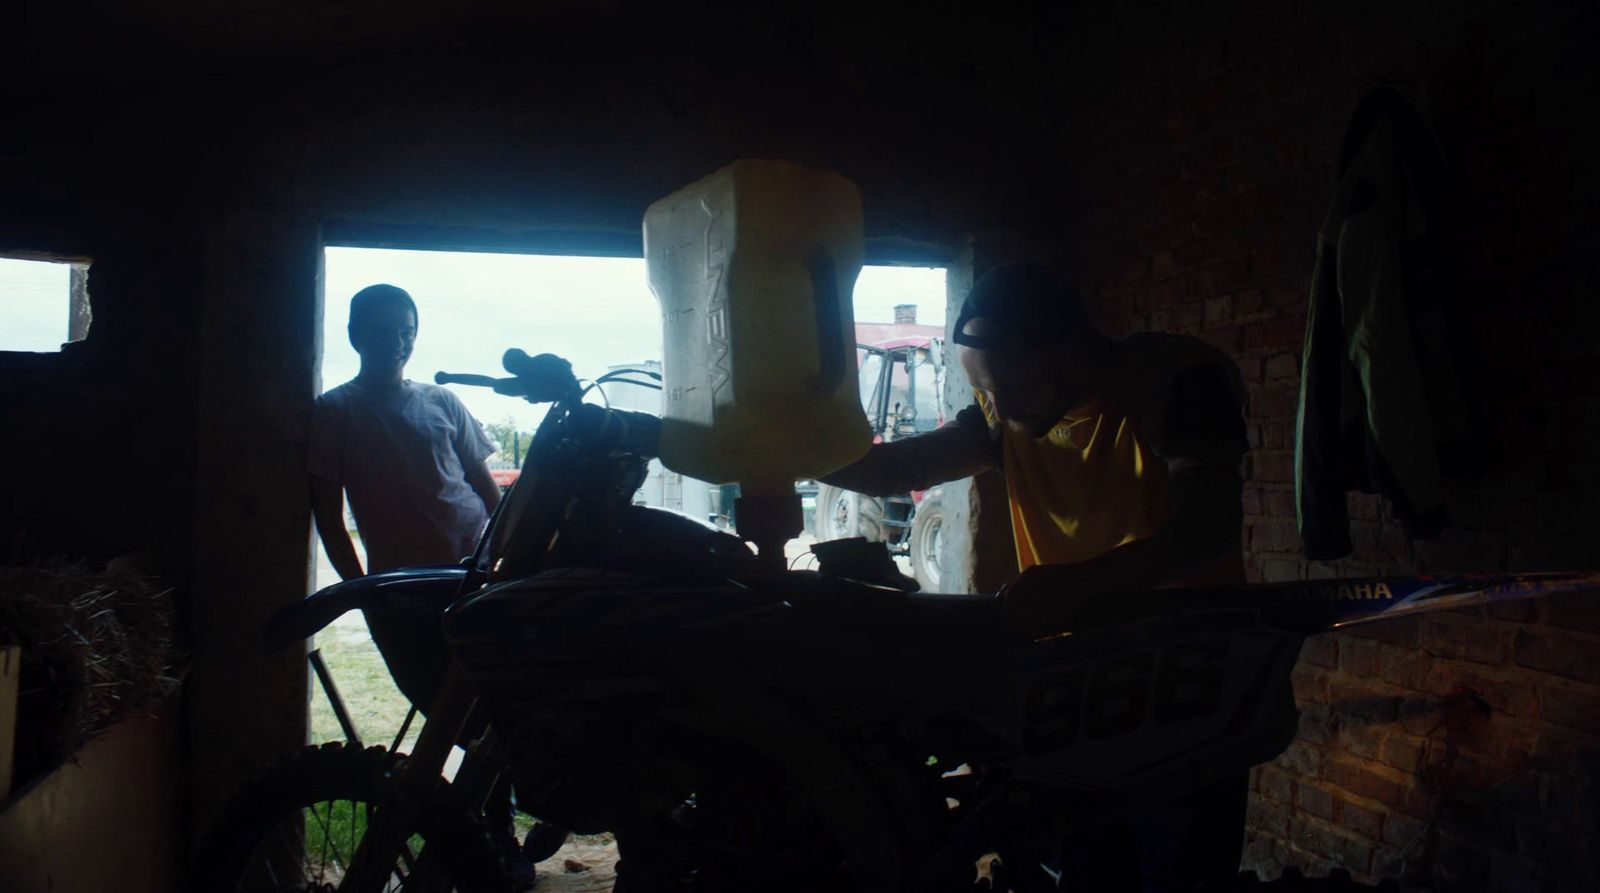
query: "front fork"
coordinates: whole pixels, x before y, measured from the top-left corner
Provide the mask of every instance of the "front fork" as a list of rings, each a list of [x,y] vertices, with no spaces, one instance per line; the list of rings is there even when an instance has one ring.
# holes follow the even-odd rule
[[[436,787],[446,761],[478,703],[456,663],[452,662],[421,730],[414,752],[402,762],[388,793],[370,819],[366,831],[352,859],[350,867],[338,889],[342,893],[383,893],[391,874]],[[426,883],[425,890],[448,881],[447,877],[427,878],[429,865],[438,863],[425,852],[412,876]],[[481,811],[482,802],[467,804],[475,812]],[[458,771],[457,782],[469,782]]]

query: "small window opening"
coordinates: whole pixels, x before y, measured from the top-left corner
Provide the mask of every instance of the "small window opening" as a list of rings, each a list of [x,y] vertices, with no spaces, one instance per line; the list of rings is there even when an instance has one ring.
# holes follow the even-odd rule
[[[0,351],[25,352],[59,352],[65,344],[85,340],[92,320],[87,287],[89,262],[81,260],[62,260],[13,257],[0,257]]]

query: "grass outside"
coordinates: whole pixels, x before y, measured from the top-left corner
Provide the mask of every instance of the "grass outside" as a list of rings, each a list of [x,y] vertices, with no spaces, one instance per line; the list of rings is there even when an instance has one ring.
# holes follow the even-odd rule
[[[320,651],[363,744],[390,747],[404,722],[411,704],[396,686],[360,612],[350,612],[319,633],[312,644]],[[321,684],[311,675],[310,736],[312,745],[346,739]],[[323,818],[333,824],[328,833],[334,840],[351,838],[349,803],[334,808],[320,803]],[[319,588],[339,580],[319,542],[316,584]],[[419,713],[398,750],[410,753],[419,735],[423,719]],[[307,850],[322,843],[323,832],[315,827],[315,818],[307,813]],[[518,812],[513,818],[520,838],[532,827],[533,819]],[[597,845],[610,840],[609,834],[584,839]],[[446,767],[446,775],[453,774],[453,762]],[[359,552],[361,542],[351,531]]]
[[[394,683],[360,612],[351,612],[341,617],[314,637],[313,647],[320,651],[363,744],[390,746],[405,720],[410,704]],[[310,744],[346,740],[321,684],[312,673],[310,705]],[[339,578],[319,541],[316,546],[315,587],[319,589],[337,582]],[[409,752],[423,721],[419,715],[413,722],[401,749]],[[352,523],[350,533],[364,567],[367,556]]]

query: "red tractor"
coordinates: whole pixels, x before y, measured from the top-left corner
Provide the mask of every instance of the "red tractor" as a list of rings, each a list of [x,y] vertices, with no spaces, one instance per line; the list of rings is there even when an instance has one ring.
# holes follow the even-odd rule
[[[942,328],[934,326],[871,324],[857,325],[860,395],[878,443],[935,429],[944,422],[941,397],[944,376]],[[871,497],[822,483],[816,486],[815,509],[810,530],[819,541],[858,536],[885,543],[892,554],[908,556],[913,575],[926,591],[939,591],[943,514],[939,488],[888,497]],[[861,336],[888,335],[869,342]]]

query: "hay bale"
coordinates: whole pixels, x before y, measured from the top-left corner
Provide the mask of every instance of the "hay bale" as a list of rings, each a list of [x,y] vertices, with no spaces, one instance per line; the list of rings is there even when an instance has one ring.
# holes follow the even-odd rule
[[[24,658],[20,683],[17,771],[19,781],[57,766],[91,738],[127,715],[155,708],[178,685],[170,672],[178,657],[171,591],[128,571],[99,571],[82,564],[60,561],[29,566],[0,566],[0,643],[22,645]]]

